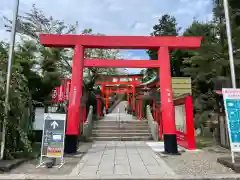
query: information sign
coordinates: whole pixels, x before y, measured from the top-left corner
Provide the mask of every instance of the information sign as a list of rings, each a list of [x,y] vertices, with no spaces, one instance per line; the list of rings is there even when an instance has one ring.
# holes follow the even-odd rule
[[[45,113],[44,116],[44,126],[42,139],[41,156],[40,161],[40,165],[44,163],[43,161],[43,157],[60,158],[61,160],[61,164],[63,164],[64,147],[65,131],[66,114],[49,113]]]
[[[234,163],[234,152],[240,152],[240,89],[235,89],[225,88],[221,91],[223,92],[223,96],[225,109],[226,116],[228,127],[229,137],[231,150],[232,154],[232,159]]]

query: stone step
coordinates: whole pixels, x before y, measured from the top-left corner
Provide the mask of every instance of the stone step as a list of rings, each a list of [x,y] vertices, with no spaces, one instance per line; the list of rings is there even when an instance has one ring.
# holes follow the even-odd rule
[[[127,132],[123,133],[116,132],[108,133],[101,132],[99,133],[94,133],[93,132],[92,137],[136,137],[147,136],[151,136],[151,134],[149,133],[125,133]]]
[[[148,122],[143,120],[139,120],[133,121],[124,120],[116,121],[117,120],[109,121],[102,121],[100,120],[95,123],[97,124],[120,124],[118,123],[127,124],[135,124],[133,125],[138,124],[148,124]]]
[[[118,133],[116,132],[120,133],[121,132],[126,133],[130,132],[128,133],[149,133],[149,130],[147,129],[142,129],[144,130],[138,129],[93,129],[92,131],[93,135],[95,133],[110,133],[114,132]]]
[[[152,140],[151,136],[136,136],[138,137],[134,136],[136,137],[91,137],[91,140],[96,141],[147,141]]]
[[[114,126],[118,125],[119,127],[119,125],[132,126],[148,126],[148,124],[146,123],[128,123],[120,122],[122,123],[116,122],[109,122],[105,123],[106,122],[102,123],[96,123],[93,125],[100,126],[98,125],[103,126]]]
[[[92,129],[95,130],[106,130],[110,129],[111,131],[111,129],[118,130],[118,129],[121,130],[148,130],[148,126],[103,126],[97,125],[99,126],[96,126]]]
[[[141,126],[148,127],[148,124],[133,124],[119,123],[108,123],[110,124],[105,123],[107,124],[103,123],[104,124],[98,123],[100,124],[95,124],[93,125],[97,127],[98,126],[116,126],[120,127],[118,126],[125,127],[133,127],[137,126],[137,127]]]

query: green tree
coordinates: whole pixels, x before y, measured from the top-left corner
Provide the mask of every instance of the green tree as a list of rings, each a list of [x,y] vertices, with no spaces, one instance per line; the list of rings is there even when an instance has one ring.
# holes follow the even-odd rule
[[[92,91],[94,86],[97,79],[101,78],[101,75],[113,75],[117,74],[117,70],[114,68],[96,68],[93,67],[89,68],[85,68],[84,73],[84,78],[85,86],[88,91]],[[120,59],[121,57],[119,51],[120,50],[106,49],[88,48],[86,49],[85,50],[85,57],[95,59],[95,58],[106,59]],[[92,29],[86,29],[82,31],[83,36],[84,35],[102,35],[104,34],[96,33],[98,34],[93,33]]]
[[[215,103],[213,94],[214,82],[214,78],[222,73],[225,62],[224,54],[219,53],[219,49],[221,49],[218,38],[214,31],[214,25],[210,23],[203,24],[196,21],[194,21],[192,25],[184,32],[184,36],[203,36],[203,41],[201,47],[199,51],[189,52],[191,53],[190,57],[186,58],[183,63],[185,64],[185,68],[183,70],[185,75],[191,76],[193,81],[192,87],[193,89],[193,93],[195,105],[195,110],[201,113],[207,110],[213,110]]]
[[[22,72],[24,71],[21,66],[17,64],[13,64],[12,69],[12,74],[10,83],[9,102],[9,110],[7,116],[4,112],[5,104],[4,98],[5,100],[5,93],[6,79],[7,60],[8,44],[1,42],[0,45],[0,77],[1,75],[0,82],[0,112],[1,110],[0,116],[0,120],[2,124],[5,118],[9,120],[6,123],[6,131],[5,154],[5,158],[13,158],[13,152],[20,152],[22,151],[27,152],[31,152],[31,144],[27,136],[30,135],[31,125],[25,118],[26,113],[31,105],[31,96],[28,87],[27,79],[25,77]],[[15,57],[16,60],[19,57]]]
[[[22,40],[18,48],[18,52],[21,57],[20,64],[24,70],[24,74],[28,80],[29,86],[32,94],[33,100],[42,102],[47,106],[51,100],[51,95],[52,91],[56,86],[60,85],[60,79],[64,76],[63,71],[64,73],[66,69],[70,69],[69,64],[70,56],[66,56],[68,50],[61,48],[48,48],[41,45],[39,41],[39,33],[60,34],[65,34],[74,33],[76,26],[71,25],[67,26],[63,21],[55,20],[51,17],[46,17],[41,10],[37,9],[34,4],[30,12],[25,13],[18,18],[17,35],[19,35]],[[12,23],[9,19],[5,17],[7,31],[9,31]]]
[[[154,25],[153,28],[153,32],[149,35],[154,36],[177,36],[180,29],[180,28],[177,27],[177,23],[175,17],[171,16],[167,14],[164,14],[159,20],[158,24]],[[152,60],[156,60],[158,58],[157,51],[158,50],[151,50],[147,51],[149,55]]]
[[[153,31],[151,34],[151,36],[178,36],[180,29],[177,24],[175,17],[167,14],[164,14],[159,20],[158,24],[154,25],[153,27]],[[180,69],[182,63],[181,62],[181,56],[185,55],[183,52],[179,51],[172,51],[171,54],[171,72],[173,76],[182,76]],[[148,50],[147,52],[152,60],[154,60],[158,59],[158,51],[156,50]],[[156,74],[157,70],[150,68],[151,69],[147,69],[146,74],[149,78],[149,76],[153,76]]]

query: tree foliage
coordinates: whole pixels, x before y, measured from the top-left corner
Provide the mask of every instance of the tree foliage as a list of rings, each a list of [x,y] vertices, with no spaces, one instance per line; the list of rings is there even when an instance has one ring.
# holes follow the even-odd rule
[[[149,35],[154,36],[178,36],[179,34],[180,29],[174,16],[171,16],[167,14],[164,14],[159,20],[157,24],[153,26],[153,32]],[[181,51],[177,50],[171,52],[171,72],[173,76],[178,76],[182,73],[181,72],[179,68],[181,65],[181,56],[183,56],[185,54]],[[144,72],[146,76],[147,77],[143,80],[146,81],[151,77],[155,76],[158,71],[158,69],[149,68]],[[147,52],[149,55],[151,60],[157,60],[158,58],[158,50],[148,50]]]
[[[93,88],[97,79],[102,77],[100,76],[103,75],[115,75],[117,72],[118,71],[114,68],[98,68],[92,67],[90,68],[85,68],[84,73],[85,77],[84,75],[85,87],[86,87],[88,91],[92,91]],[[83,55],[87,58],[94,59],[98,58],[101,59],[119,59],[121,58],[118,50],[106,49],[89,48],[85,49],[85,55]],[[93,33],[92,29],[86,29],[81,33],[84,35],[104,35],[99,33],[95,34]]]
[[[29,121],[29,118],[25,119],[26,118],[25,113],[31,105],[31,95],[29,91],[28,84],[27,80],[23,73],[24,69],[16,64],[13,65],[12,70],[12,74],[10,83],[9,100],[9,108],[8,106],[9,111],[7,115],[4,113],[5,103],[5,91],[7,72],[6,74],[7,66],[7,60],[8,44],[1,42],[0,45],[0,86],[0,115],[1,123],[3,123],[5,117],[7,118],[6,127],[6,136],[5,153],[5,157],[9,158],[13,158],[12,156],[12,152],[22,151],[31,152],[31,144],[27,137],[30,133],[31,125],[26,121]],[[19,58],[17,56],[15,59]]]
[[[12,75],[10,88],[9,109],[9,113],[6,118],[7,118],[6,157],[11,158],[12,152],[20,151],[31,152],[31,144],[29,137],[32,131],[32,122],[30,116],[30,112],[32,108],[32,104],[39,103],[48,106],[51,101],[51,94],[54,88],[60,85],[61,81],[61,78],[67,78],[71,76],[72,68],[71,66],[72,62],[73,50],[64,48],[48,48],[41,45],[39,39],[39,33],[62,34],[77,34],[77,22],[73,25],[67,25],[62,21],[56,20],[52,17],[46,17],[42,11],[38,9],[33,4],[31,11],[23,14],[18,17],[17,29],[17,36],[21,38],[17,43],[15,47]],[[5,117],[4,113],[4,101],[6,78],[7,60],[8,44],[3,42],[0,45],[0,88],[1,95],[0,100],[0,105],[1,113],[0,118],[2,123]],[[89,68],[85,70],[85,77],[84,79],[86,87],[91,91],[92,90],[96,80],[101,74],[108,74],[115,73],[115,69]],[[85,53],[85,57],[94,58],[115,59],[119,58],[119,52],[115,50],[91,49],[86,49]],[[4,17],[6,25],[5,26],[7,31],[11,31],[11,27],[12,21],[5,17]],[[92,30],[90,29],[86,29],[80,34],[87,35],[93,35]]]
[[[203,40],[200,49],[196,51],[184,51],[176,50],[171,52],[171,66],[172,76],[191,76],[192,81],[194,104],[196,115],[196,121],[204,119],[208,118],[208,115],[216,109],[216,99],[214,91],[214,86],[217,80],[225,77],[226,78],[230,79],[230,74],[228,48],[226,32],[225,18],[223,4],[223,0],[213,0],[213,20],[209,22],[200,22],[195,20],[183,33],[183,36],[202,36]],[[229,0],[230,7],[229,8],[232,31],[232,37],[234,53],[235,67],[236,76],[238,81],[240,75],[239,70],[240,58],[239,48],[240,50],[240,10],[240,4],[238,0]],[[179,35],[176,19],[168,15],[164,15],[159,19],[159,23],[154,26],[152,35],[154,36],[175,35],[173,36]],[[157,59],[157,52],[156,51],[149,51],[150,59]]]

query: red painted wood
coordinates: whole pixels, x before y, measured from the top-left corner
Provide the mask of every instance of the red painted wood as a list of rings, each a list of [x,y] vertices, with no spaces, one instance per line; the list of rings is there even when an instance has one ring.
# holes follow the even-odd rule
[[[97,82],[94,84],[101,85],[133,85],[131,84],[139,85],[142,83],[138,81],[130,82],[132,81],[119,81],[117,82]]]
[[[196,149],[195,134],[194,123],[193,106],[192,100],[192,96],[188,96],[184,99],[187,101],[185,101],[186,117],[186,125],[187,131],[188,145],[188,149],[192,150],[195,149]]]
[[[186,120],[185,118],[186,128],[186,132],[176,131],[178,144],[189,150],[193,150],[196,149],[195,135],[194,130],[194,126],[193,111],[192,96],[188,95],[189,96],[182,97],[178,99],[174,100],[174,104],[177,105],[183,105],[185,106]]]
[[[77,45],[74,49],[73,63],[72,72],[72,76],[70,92],[69,99],[68,116],[66,132],[67,135],[79,135],[80,133],[79,129],[80,123],[80,100],[82,96],[83,73],[83,66],[84,54],[84,50],[83,46],[81,46]]]
[[[73,135],[79,135],[80,111],[80,99],[82,95],[83,67],[108,67],[147,68],[160,68],[161,64],[160,78],[161,94],[161,103],[162,113],[160,117],[162,118],[161,122],[164,126],[164,134],[175,134],[176,132],[172,96],[169,50],[178,48],[181,49],[199,49],[202,37],[158,37],[122,36],[98,36],[76,35],[64,35],[42,34],[40,36],[40,42],[44,45],[50,47],[62,47],[66,48],[68,47],[75,48],[75,52],[73,60],[72,83],[71,87],[69,104],[67,128],[66,134]],[[122,49],[159,49],[158,60],[130,60],[98,60],[88,59],[84,60],[84,47],[93,48],[105,48],[109,49],[113,48]],[[132,91],[133,95],[132,100],[132,110],[135,111],[135,85]],[[107,101],[108,97],[106,99],[106,107],[108,106]],[[102,89],[103,96],[104,90]],[[105,95],[108,96],[108,93]]]
[[[112,68],[155,68],[160,67],[160,61],[156,60],[115,60],[97,59],[85,59],[84,63],[84,67],[93,67]]]
[[[159,128],[159,137],[161,141],[163,138],[163,123],[161,115],[161,111],[162,110],[158,109],[157,113]]]
[[[132,111],[135,112],[135,86],[133,84],[132,91]]]
[[[97,114],[99,120],[101,116],[101,99],[100,95],[95,96],[97,97]]]
[[[161,106],[162,116],[161,114],[163,125],[163,133],[166,134],[175,134],[176,132],[175,121],[174,104],[173,106],[172,90],[171,77],[170,64],[169,49],[166,47],[161,47],[158,52],[158,57],[159,59],[162,58],[161,65],[161,69],[159,74],[161,91],[160,93],[161,99]]]
[[[104,94],[105,86],[101,86],[101,94],[103,98],[104,96]]]
[[[56,47],[73,48],[77,44],[82,45],[89,48],[103,48],[107,49],[111,48],[120,49],[155,49],[161,47],[169,47],[170,49],[174,48],[187,49],[199,49],[202,37],[185,37],[163,36],[156,37],[148,36],[102,36],[80,35],[68,35],[46,34],[40,34],[40,42],[45,46],[52,47]]]
[[[106,90],[105,94],[106,92],[105,105],[106,110],[107,110],[109,106],[108,101],[109,103],[109,90]]]
[[[136,74],[138,75],[134,74],[131,74],[127,75],[104,75],[100,76],[104,79],[107,78],[107,80],[117,78],[143,78],[143,74]]]

